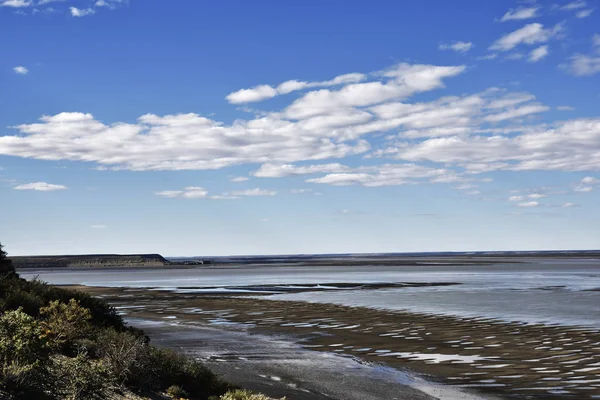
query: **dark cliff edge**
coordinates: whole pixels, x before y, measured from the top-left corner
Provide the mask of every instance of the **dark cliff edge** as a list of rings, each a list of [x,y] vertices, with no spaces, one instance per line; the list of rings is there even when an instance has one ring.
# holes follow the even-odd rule
[[[13,256],[11,258],[15,267],[19,269],[28,268],[68,268],[66,267],[79,268],[108,267],[158,267],[172,264],[159,254],[135,254],[129,255],[107,254],[98,254],[96,255],[68,255],[46,256]]]

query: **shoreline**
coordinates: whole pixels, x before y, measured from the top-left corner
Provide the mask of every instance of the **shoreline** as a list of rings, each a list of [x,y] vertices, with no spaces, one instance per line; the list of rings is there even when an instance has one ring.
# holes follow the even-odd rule
[[[523,398],[594,398],[600,394],[600,333],[596,329],[550,325],[501,322],[490,318],[462,318],[339,306],[335,305],[275,300],[228,295],[222,296],[179,293],[142,289],[77,287],[103,298],[119,308],[126,318],[165,321],[183,326],[207,326],[225,328],[229,325],[258,334],[285,335],[306,349],[353,358],[362,362],[388,366],[401,371],[409,369],[442,383],[464,388],[471,388],[490,395],[517,395]]]

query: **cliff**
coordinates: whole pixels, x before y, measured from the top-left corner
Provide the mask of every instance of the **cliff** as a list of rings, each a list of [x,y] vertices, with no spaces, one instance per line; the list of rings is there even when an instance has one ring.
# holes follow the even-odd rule
[[[13,263],[16,268],[50,268],[73,267],[85,268],[100,267],[158,267],[168,265],[171,263],[158,254],[140,254],[128,255],[106,254],[100,254],[96,255],[70,255],[48,256],[15,256],[11,257]]]

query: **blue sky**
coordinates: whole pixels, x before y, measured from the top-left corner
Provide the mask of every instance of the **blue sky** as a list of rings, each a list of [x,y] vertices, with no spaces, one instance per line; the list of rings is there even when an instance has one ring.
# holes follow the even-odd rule
[[[0,24],[5,39],[0,44],[0,239],[10,254],[118,253],[157,252],[168,256],[287,253],[381,252],[600,248],[600,7],[593,1],[447,1],[443,0],[290,2],[272,1],[60,0],[0,0]]]

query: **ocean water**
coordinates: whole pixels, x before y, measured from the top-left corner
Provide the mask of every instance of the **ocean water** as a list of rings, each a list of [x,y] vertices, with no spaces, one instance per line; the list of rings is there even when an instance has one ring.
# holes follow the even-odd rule
[[[276,285],[296,287],[303,285],[321,285],[327,290],[269,294],[268,298],[280,300],[296,300],[460,316],[496,318],[511,321],[600,327],[600,260],[592,259],[512,259],[510,263],[499,263],[487,265],[452,266],[443,264],[414,266],[375,266],[366,264],[358,266],[237,266],[198,268],[83,270],[79,269],[33,270],[19,271],[24,278],[37,277],[52,284],[80,284],[92,286],[151,288],[191,292],[213,292],[230,293],[254,291],[257,285]],[[459,285],[413,287],[384,289],[336,290],[335,283],[404,283],[428,283],[453,282]]]

